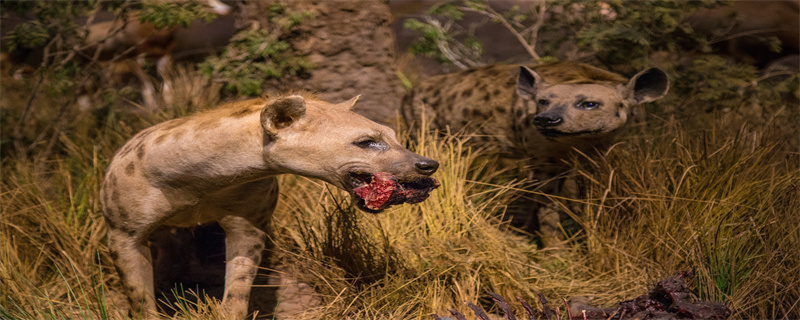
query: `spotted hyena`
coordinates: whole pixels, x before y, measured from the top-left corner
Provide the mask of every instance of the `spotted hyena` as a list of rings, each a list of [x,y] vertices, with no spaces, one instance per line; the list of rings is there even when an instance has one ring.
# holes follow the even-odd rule
[[[338,104],[330,104],[307,95],[292,95],[268,99],[258,99],[233,103],[193,115],[160,123],[137,134],[118,151],[108,169],[101,191],[102,204],[108,229],[109,248],[134,316],[155,317],[153,273],[152,257],[148,239],[156,228],[163,226],[188,227],[218,222],[225,232],[226,272],[222,304],[224,313],[239,319],[246,316],[250,290],[265,244],[268,224],[278,197],[277,174],[291,173],[319,179],[350,192],[359,208],[376,213],[394,204],[419,202],[425,199],[430,191],[438,186],[438,182],[430,177],[438,168],[438,162],[413,153],[399,144],[392,130],[350,111],[357,98]]]
[[[413,127],[425,120],[433,128],[455,132],[462,131],[473,134],[470,139],[508,158],[528,159],[529,178],[545,182],[540,190],[547,194],[577,193],[573,179],[563,179],[565,173],[569,171],[568,160],[578,152],[589,155],[592,150],[603,150],[610,146],[631,117],[636,105],[658,99],[665,95],[669,86],[667,75],[656,67],[639,72],[629,80],[620,75],[584,64],[563,62],[530,67],[515,65],[494,65],[431,77],[418,85],[405,97],[402,110],[406,123]],[[557,202],[535,208],[539,228],[546,246],[558,238],[560,217]],[[529,223],[534,219],[523,219],[527,229],[534,231],[536,223]]]

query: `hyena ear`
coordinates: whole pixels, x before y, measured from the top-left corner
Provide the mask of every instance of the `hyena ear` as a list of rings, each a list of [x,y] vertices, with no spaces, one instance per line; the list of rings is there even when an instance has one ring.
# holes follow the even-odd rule
[[[658,68],[651,68],[640,72],[631,78],[626,86],[626,90],[629,92],[636,103],[642,103],[654,101],[663,97],[668,91],[670,84],[667,74],[662,70]]]
[[[294,124],[299,119],[305,115],[306,109],[304,97],[293,95],[291,96],[283,97],[269,102],[262,111],[261,116],[261,122],[266,134],[271,138],[276,138],[278,130],[286,128]]]
[[[537,73],[531,69],[525,66],[520,66],[520,70],[519,75],[517,82],[517,92],[520,97],[525,100],[531,100],[535,95],[539,85],[541,85],[542,81],[541,77]]]
[[[339,105],[343,105],[344,106],[349,110],[351,110],[357,101],[360,97],[360,95],[358,95],[346,101],[339,103]]]

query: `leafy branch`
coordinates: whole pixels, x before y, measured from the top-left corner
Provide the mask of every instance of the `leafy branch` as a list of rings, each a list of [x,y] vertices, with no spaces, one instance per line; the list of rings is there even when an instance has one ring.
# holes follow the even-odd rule
[[[407,20],[404,24],[405,28],[423,33],[426,41],[432,44],[441,56],[440,60],[450,62],[462,69],[465,69],[482,65],[479,61],[483,49],[472,40],[462,42],[455,39],[459,32],[454,32],[454,25],[453,21],[447,21],[443,23],[429,16],[423,17],[424,22],[411,19]],[[434,54],[426,53],[432,51],[423,45],[416,47],[416,50],[430,56]]]
[[[221,56],[208,58],[198,66],[201,72],[219,82],[225,83],[225,89],[241,95],[252,96],[261,94],[264,80],[271,78],[278,78],[288,74],[296,75],[312,68],[312,64],[306,57],[298,56],[290,44],[288,38],[304,20],[314,18],[310,12],[289,12],[284,4],[277,2],[270,6],[267,14],[269,23],[275,27],[261,28],[256,22],[249,29],[243,30],[232,37],[229,44]]]

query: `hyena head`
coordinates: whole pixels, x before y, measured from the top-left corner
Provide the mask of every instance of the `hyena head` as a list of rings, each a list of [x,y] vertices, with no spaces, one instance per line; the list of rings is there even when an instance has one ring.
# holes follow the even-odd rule
[[[615,132],[625,125],[635,105],[656,100],[664,96],[669,88],[669,81],[665,72],[657,68],[652,68],[639,72],[626,83],[602,82],[556,83],[552,84],[547,82],[536,72],[522,65],[517,84],[517,92],[522,99],[528,101],[527,115],[520,119],[528,127],[534,128],[547,137],[553,139],[567,138],[571,139],[601,136]]]
[[[359,97],[337,104],[333,104],[296,95],[270,100],[262,111],[261,120],[264,132],[264,160],[285,172],[321,179],[349,192],[359,208],[365,211],[376,213],[394,204],[419,202],[426,199],[429,192],[440,185],[437,181],[429,177],[438,169],[439,162],[416,154],[403,147],[397,140],[394,131],[388,127],[374,122],[350,110]]]

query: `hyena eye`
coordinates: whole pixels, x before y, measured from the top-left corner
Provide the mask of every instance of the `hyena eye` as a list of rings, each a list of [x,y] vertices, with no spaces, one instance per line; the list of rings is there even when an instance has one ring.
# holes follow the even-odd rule
[[[536,102],[540,105],[543,106],[548,106],[550,102],[549,101],[549,100],[544,99],[540,99]]]
[[[578,104],[578,108],[583,109],[595,109],[602,105],[598,102],[586,101]]]
[[[361,148],[368,148],[372,145],[373,145],[378,142],[371,138],[366,138],[368,139],[364,139],[353,142],[353,144]]]
[[[388,149],[388,145],[387,145],[383,142],[377,140],[373,138],[363,138],[365,139],[358,140],[352,143],[356,146],[363,149],[375,149],[383,151],[384,150]]]

